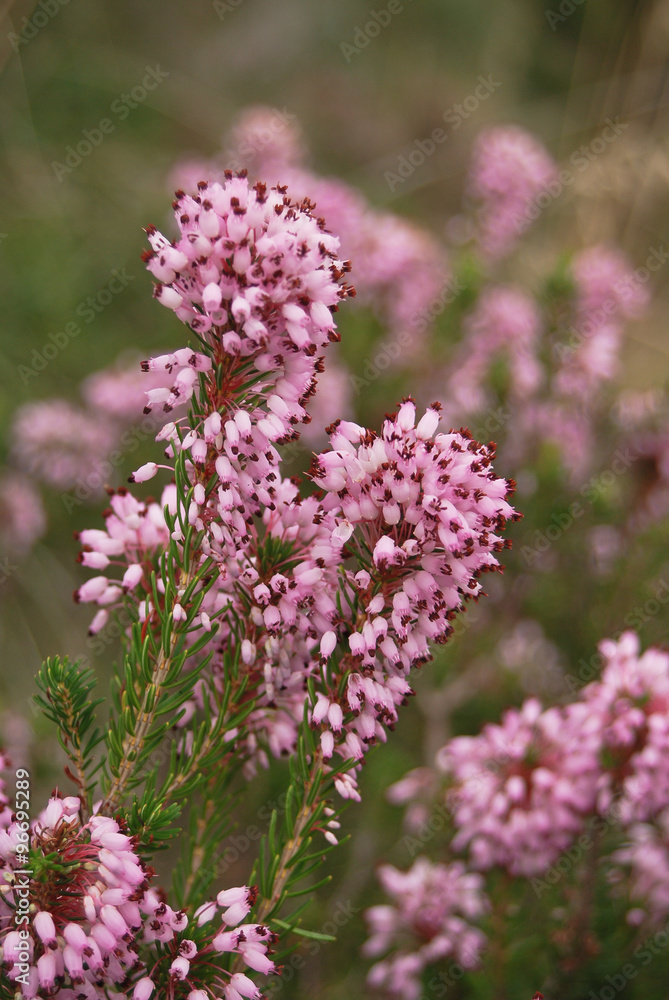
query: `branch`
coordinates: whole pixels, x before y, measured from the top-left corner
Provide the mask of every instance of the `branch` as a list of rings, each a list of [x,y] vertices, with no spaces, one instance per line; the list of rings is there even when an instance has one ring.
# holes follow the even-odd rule
[[[117,774],[112,779],[109,791],[100,809],[101,814],[111,815],[121,802],[125,787],[135,767],[138,757],[142,750],[155,718],[162,688],[172,667],[175,650],[183,633],[183,629],[173,630],[170,637],[168,654],[162,644],[149,684],[145,689],[143,700],[132,732],[123,739],[121,759]],[[187,592],[195,577],[195,571],[191,568],[187,573],[182,585],[183,593]],[[192,568],[195,561],[191,559],[190,564]]]

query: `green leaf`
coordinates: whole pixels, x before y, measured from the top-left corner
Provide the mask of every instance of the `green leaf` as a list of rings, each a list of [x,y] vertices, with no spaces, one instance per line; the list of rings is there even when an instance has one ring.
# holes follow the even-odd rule
[[[92,753],[103,739],[103,734],[96,726],[96,709],[104,699],[93,701],[91,696],[96,684],[96,680],[91,669],[82,667],[80,661],[70,662],[68,658],[54,657],[44,662],[36,678],[37,685],[42,694],[33,698],[45,714],[58,728],[58,739],[73,765],[74,772],[68,772],[77,785],[87,811],[90,805],[92,794],[96,784],[91,778],[100,767]]]
[[[334,936],[304,929],[296,926],[292,926],[284,921],[274,918],[272,922],[285,931],[293,933],[301,937],[323,942],[333,942],[337,940]]]

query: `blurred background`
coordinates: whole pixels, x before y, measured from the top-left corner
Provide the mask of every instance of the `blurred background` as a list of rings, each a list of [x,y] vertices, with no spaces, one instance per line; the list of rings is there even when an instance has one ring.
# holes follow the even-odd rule
[[[26,464],[14,417],[20,406],[57,397],[82,406],[91,373],[183,344],[181,324],[151,298],[151,281],[140,259],[148,223],[176,235],[169,209],[177,164],[220,157],[224,138],[243,109],[261,103],[302,128],[314,173],[336,176],[360,190],[371,206],[409,218],[440,240],[458,241],[466,174],[476,136],[490,125],[517,124],[533,133],[575,178],[541,214],[535,239],[514,261],[514,281],[560,270],[560,261],[594,243],[616,244],[636,269],[654,248],[669,247],[669,80],[669,2],[645,0],[468,0],[404,0],[373,5],[355,0],[221,0],[138,4],[120,0],[7,2],[0,30],[0,272],[2,319],[0,338],[0,464],[17,469]],[[572,501],[567,477],[543,454],[539,489],[526,481],[517,501],[527,520],[514,528],[508,575],[492,581],[490,604],[470,612],[476,627],[465,627],[424,675],[398,734],[366,767],[363,803],[346,814],[351,843],[336,857],[334,889],[320,891],[311,926],[319,927],[343,912],[340,944],[318,950],[279,992],[286,997],[364,995],[365,962],[358,956],[362,910],[374,897],[373,864],[382,856],[403,867],[409,860],[398,811],[385,802],[384,789],[410,767],[425,763],[451,733],[469,732],[530,692],[554,701],[569,695],[565,671],[584,681],[576,664],[592,662],[598,639],[623,628],[637,603],[650,601],[669,572],[666,523],[633,534],[622,555],[616,548],[604,573],[593,571],[589,530],[621,526],[631,503],[655,481],[653,462],[635,466],[635,481],[600,494],[578,526],[556,545],[548,566],[521,558],[521,547]],[[30,705],[34,674],[43,657],[57,652],[87,657],[104,678],[119,647],[113,634],[100,644],[86,638],[91,609],[74,606],[71,592],[85,580],[71,533],[100,524],[104,485],[117,486],[153,452],[151,427],[138,414],[102,482],[81,477],[38,486],[45,519],[34,546],[21,546],[0,503],[0,689],[0,733],[16,763],[26,760],[45,791],[58,782],[58,744]],[[669,269],[660,265],[650,278],[651,304],[642,317],[625,330],[616,393],[663,393],[669,369],[666,317]],[[501,987],[495,971],[453,986],[450,996],[529,997],[552,970],[541,937],[525,952],[496,956],[512,973]],[[375,428],[404,393],[419,392],[397,366],[351,393],[354,417]],[[342,356],[352,374],[364,378],[364,364],[382,333],[373,315],[341,310]],[[400,183],[399,163],[446,121],[447,139]],[[272,768],[247,797],[249,817],[282,786]],[[643,644],[668,640],[664,609],[639,619]],[[659,997],[666,966],[656,962],[634,996]],[[104,429],[69,418],[92,452],[103,447]],[[561,995],[579,997],[604,983],[605,964]],[[247,875],[253,854],[246,849],[230,869]],[[500,474],[520,478],[511,458],[501,457]],[[447,391],[443,386],[427,379],[435,397]],[[49,412],[42,428],[48,457]]]

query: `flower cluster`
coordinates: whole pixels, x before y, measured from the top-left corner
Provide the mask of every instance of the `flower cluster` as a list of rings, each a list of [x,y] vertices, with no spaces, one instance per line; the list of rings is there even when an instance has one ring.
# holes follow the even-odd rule
[[[301,499],[294,483],[279,480],[260,522],[226,521],[232,504],[220,502],[235,487],[231,461],[226,462],[227,480],[195,513],[208,528],[203,551],[219,565],[217,585],[208,592],[198,620],[205,628],[218,617],[221,631],[212,642],[214,676],[224,676],[216,663],[240,642],[226,617],[245,615],[249,623],[239,653],[253,680],[251,689],[259,702],[248,723],[262,732],[275,755],[292,750],[304,703],[306,679],[332,658],[334,672],[351,670],[343,696],[322,692],[312,713],[315,725],[326,725],[321,738],[325,758],[331,757],[337,737],[339,754],[360,760],[374,740],[385,739],[383,725],[395,725],[398,707],[411,691],[407,678],[412,666],[430,659],[429,643],[447,640],[454,615],[481,592],[480,574],[499,568],[495,554],[505,546],[498,533],[515,513],[505,498],[510,486],[491,472],[492,449],[475,444],[465,433],[436,434],[439,410],[430,408],[417,424],[414,404],[407,400],[378,437],[354,424],[338,423],[331,432],[331,450],[316,457],[312,476],[325,495],[320,504],[314,497]],[[115,580],[102,573],[79,588],[77,598],[101,606],[91,628],[96,631],[106,623],[110,607],[132,593],[143,621],[152,611],[150,577],[156,556],[169,539],[162,508],[175,504],[170,487],[159,505],[142,503],[125,491],[113,495],[104,531],[89,530],[81,533],[83,564],[104,571],[114,561],[123,567]],[[348,573],[347,590],[360,610],[354,622],[343,622],[335,600],[342,566],[349,552],[357,552],[361,569]],[[346,644],[341,662],[333,655],[340,641]],[[212,472],[223,470],[221,457],[212,464]],[[204,708],[201,693],[193,707]]]
[[[504,866],[514,875],[530,876],[544,871],[575,838],[595,803],[595,783],[598,774],[593,746],[580,738],[579,722],[583,727],[585,706],[579,706],[580,711],[567,713],[556,708],[544,710],[536,699],[529,699],[520,710],[512,709],[505,714],[501,725],[487,725],[478,737],[456,737],[439,752],[438,765],[455,783],[453,848],[457,850],[468,847],[471,866],[484,870],[496,865]]]
[[[482,413],[490,404],[489,394],[486,390],[492,366],[500,357],[506,361],[505,373],[507,377],[509,401],[517,404],[529,395],[534,395],[542,382],[544,374],[537,358],[541,320],[537,307],[531,298],[519,290],[510,286],[491,286],[482,293],[474,310],[465,323],[464,338],[451,367],[452,374],[448,384],[449,413],[455,418],[456,414]]]
[[[168,408],[198,390],[201,401],[197,416],[187,427],[183,419],[166,424],[157,437],[167,442],[168,459],[185,452],[193,490],[187,519],[203,535],[200,559],[214,562],[218,574],[193,625],[209,631],[215,619],[219,628],[206,650],[215,684],[225,676],[224,658],[236,650],[249,676],[248,696],[255,698],[244,740],[250,758],[265,761],[258,737],[276,754],[293,750],[308,682],[326,663],[333,672],[313,709],[312,722],[323,727],[322,750],[329,760],[336,740],[342,757],[357,759],[397,721],[397,707],[412,692],[406,677],[411,667],[429,659],[429,642],[444,642],[452,632],[450,621],[467,600],[481,594],[480,574],[499,567],[495,555],[504,547],[498,533],[515,513],[505,498],[510,486],[491,472],[492,448],[479,446],[466,432],[438,434],[439,406],[431,408],[417,424],[414,404],[407,400],[379,437],[355,424],[338,422],[331,429],[331,451],[318,455],[311,473],[324,498],[302,498],[295,484],[280,477],[278,446],[295,436],[321,365],[316,353],[337,337],[331,310],[350,290],[339,282],[346,268],[334,258],[337,241],[325,233],[306,202],[294,206],[283,188],[250,187],[245,177],[200,185],[198,198],[178,195],[177,213],[183,237],[173,245],[152,230],[147,265],[160,282],[155,294],[200,336],[204,353],[187,349],[147,362],[145,368],[172,372],[173,388],[148,391],[150,405]],[[142,503],[124,492],[113,495],[105,530],[81,533],[83,564],[103,572],[78,590],[77,598],[100,605],[92,629],[104,626],[110,607],[131,595],[143,622],[156,610],[149,580],[162,546],[183,539],[183,525],[168,529],[160,505]],[[360,608],[354,621],[346,621],[334,596],[343,583],[348,602]],[[212,709],[201,687],[194,694],[190,711]],[[332,693],[339,670],[352,672],[340,698]],[[151,462],[133,474],[138,482],[156,475],[158,466]],[[356,795],[351,775],[338,784],[341,794]],[[122,566],[115,580],[104,574],[112,560]],[[358,573],[344,568],[351,553],[358,557]],[[172,610],[176,621],[184,613],[178,602]],[[248,623],[243,636],[238,631],[240,617]]]
[[[420,975],[427,966],[447,959],[466,968],[474,968],[478,963],[486,945],[485,935],[471,924],[485,914],[490,906],[484,894],[481,875],[467,872],[459,861],[448,865],[434,864],[419,858],[407,872],[402,872],[389,865],[381,866],[378,872],[379,882],[393,903],[371,907],[365,914],[371,935],[363,947],[363,953],[374,958],[392,949],[390,955],[372,966],[367,980],[371,986],[385,989],[388,995],[406,1000],[417,1000],[421,993]]]
[[[607,639],[599,645],[605,663],[601,678],[584,688],[582,695],[587,711],[587,727],[595,734],[599,748],[601,772],[598,782],[598,807],[604,814],[615,797],[624,822],[644,822],[653,818],[669,805],[669,654],[653,647],[639,656],[639,638],[634,632],[627,632],[616,642]]]
[[[456,737],[439,752],[438,765],[456,783],[454,849],[469,848],[472,866],[482,869],[501,864],[513,874],[531,875],[545,870],[581,829],[586,816],[595,812],[605,816],[615,800],[622,823],[643,822],[656,818],[669,804],[669,724],[666,717],[669,704],[669,654],[652,648],[640,656],[638,637],[629,631],[616,642],[605,639],[599,648],[606,662],[601,678],[584,688],[578,700],[563,708],[543,709],[536,699],[529,699],[520,710],[510,709],[500,725],[487,725],[478,737]]]
[[[669,707],[669,653],[653,647],[641,654],[637,634],[628,631],[618,641],[604,640],[599,646],[605,664],[600,678],[583,688],[578,698],[566,706],[543,709],[535,697],[504,714],[501,724],[487,724],[478,736],[453,738],[437,754],[436,768],[412,771],[389,791],[391,801],[409,805],[411,829],[427,815],[428,800],[442,797],[438,776],[446,779],[446,799],[453,826],[451,849],[466,852],[467,867],[483,872],[497,865],[517,877],[544,876],[587,828],[600,831],[614,825],[627,841],[609,857],[610,878],[618,893],[622,881],[634,905],[627,916],[630,923],[662,924],[669,912],[669,747],[667,718]]]
[[[330,448],[313,458],[311,495],[282,475],[280,447],[296,437],[323,366],[322,350],[338,338],[333,313],[351,291],[342,280],[349,267],[337,258],[338,240],[327,232],[307,199],[295,204],[281,185],[271,188],[226,174],[221,181],[200,182],[196,196],[178,192],[175,207],[181,235],[174,243],[150,228],[146,265],[158,281],[155,297],[189,327],[198,343],[143,363],[163,383],[147,391],[148,407],[171,415],[174,407],[190,401],[188,414],[169,418],[156,437],[164,443],[167,464],[145,463],[130,479],[141,484],[163,468],[175,474],[158,502],[138,499],[126,489],[112,491],[103,529],[81,531],[81,563],[96,574],[76,591],[77,600],[97,605],[92,632],[104,627],[111,611],[123,604],[131,611],[127,642],[158,650],[153,673],[156,695],[165,675],[164,656],[178,661],[183,683],[172,762],[185,782],[190,759],[202,759],[208,733],[220,734],[215,763],[252,775],[268,756],[299,752],[307,720],[318,732],[309,766],[345,798],[359,798],[355,773],[370,746],[396,724],[399,706],[411,692],[409,671],[430,659],[432,643],[444,643],[452,633],[452,618],[483,594],[480,577],[499,568],[505,523],[518,517],[508,500],[514,485],[493,473],[494,447],[479,445],[466,430],[440,432],[440,406],[434,403],[419,420],[414,403],[406,399],[378,434],[339,419],[329,430]],[[177,928],[164,929],[148,882],[137,892],[138,924],[128,924],[128,949],[140,957],[123,972],[134,985],[133,1000],[148,1000],[158,983],[187,983],[189,1000],[201,1000],[198,984],[214,984],[227,1000],[260,996],[252,981],[237,971],[226,981],[215,955],[236,952],[247,967],[266,974],[275,968],[267,953],[274,938],[263,924],[237,926],[256,900],[251,889],[225,890]],[[479,937],[464,926],[456,906],[434,917],[434,940],[424,957],[475,952]],[[318,802],[303,804],[299,822],[309,834],[318,830],[334,845],[339,824],[331,806],[318,811]],[[471,886],[474,899],[478,882],[456,868],[444,874],[445,885]],[[156,965],[144,957],[154,939],[167,949]],[[138,726],[121,741],[120,756],[134,752]],[[209,933],[217,907],[222,908],[223,931]],[[85,840],[96,815],[72,834]],[[186,635],[194,660],[179,637],[165,643],[168,632]],[[116,801],[113,794],[103,801],[102,812]],[[198,680],[187,682],[194,663]],[[152,715],[140,705],[142,721]]]
[[[132,995],[135,1000],[147,1000],[156,986],[169,987],[171,996],[192,999],[200,987],[216,988],[226,1000],[261,997],[256,985],[243,973],[232,975],[216,960],[235,952],[248,968],[267,974],[276,970],[267,953],[275,938],[266,926],[242,923],[255,899],[255,890],[245,887],[220,891],[215,902],[203,904],[193,916],[170,907],[152,885],[153,871],[138,857],[136,841],[112,818],[96,814],[82,824],[80,798],[54,796],[31,828],[4,813],[0,836],[2,875],[0,903],[0,952],[10,981],[19,984],[24,997],[51,996],[66,1000],[80,994],[92,1000]],[[26,867],[34,873],[28,881],[21,874]],[[27,903],[24,887],[29,882]]]
[[[557,176],[556,165],[539,142],[522,129],[514,126],[488,129],[480,135],[474,147],[468,182],[469,194],[479,205],[478,228],[478,242],[483,253],[488,259],[495,260],[507,256],[540,210],[539,198]]]
[[[303,402],[312,392],[317,352],[337,337],[332,311],[352,290],[338,281],[349,266],[336,258],[338,242],[313,215],[311,202],[292,203],[283,186],[269,189],[260,181],[252,188],[245,177],[228,177],[225,184],[201,182],[197,197],[178,192],[174,205],[181,236],[174,244],[150,226],[148,232],[152,250],[145,255],[148,268],[158,281],[154,295],[211,346],[211,355],[182,352],[149,361],[148,367],[174,373],[173,389],[149,393],[149,400],[170,409],[176,401],[191,398],[199,371],[210,371],[213,365],[224,365],[227,383],[218,387],[222,399],[248,380],[255,394],[267,392],[269,413],[265,417],[270,441],[292,437],[290,424],[304,420]]]
[[[0,479],[0,541],[2,551],[15,555],[21,555],[30,550],[38,538],[42,536],[46,528],[46,518],[41,500],[30,479],[20,473],[7,471]]]
[[[648,290],[635,277],[628,261],[620,251],[602,246],[593,246],[576,255],[571,268],[576,294],[574,321],[569,344],[560,346],[557,351],[561,365],[556,376],[555,385],[557,391],[571,397],[585,398],[603,381],[612,379],[616,372],[625,319],[637,318],[648,305]]]
[[[373,307],[388,328],[391,341],[412,332],[412,351],[419,345],[418,337],[429,326],[424,311],[439,298],[450,277],[450,271],[444,251],[429,233],[397,215],[372,208],[357,190],[337,179],[321,177],[307,169],[305,144],[299,128],[292,122],[278,121],[276,113],[270,108],[255,107],[244,111],[231,130],[227,148],[215,162],[198,164],[187,163],[175,172],[175,182],[193,195],[201,178],[223,179],[222,166],[252,166],[256,176],[269,182],[286,184],[295,198],[311,198],[329,230],[338,234],[343,254],[356,262],[355,281],[361,304]],[[398,357],[400,352],[392,351],[390,357]]]
[[[18,466],[32,477],[42,480],[52,487],[62,489],[70,488],[84,473],[100,463],[100,456],[108,453],[115,442],[115,435],[108,421],[101,414],[96,417],[60,398],[42,402],[25,404],[16,414],[13,430],[13,457]]]
[[[327,719],[330,724],[321,737],[325,755],[331,756],[336,736],[343,739],[342,754],[361,759],[367,745],[384,738],[383,725],[395,725],[398,706],[411,691],[407,679],[411,668],[430,659],[430,644],[445,642],[452,631],[451,621],[466,602],[482,593],[480,575],[500,568],[495,555],[505,546],[498,533],[516,514],[506,499],[512,486],[491,471],[492,448],[475,443],[465,432],[437,433],[440,409],[433,405],[417,422],[414,402],[406,399],[395,416],[386,420],[379,436],[351,422],[337,422],[331,432],[331,450],[316,457],[312,471],[316,483],[326,492],[322,507],[337,518],[336,532],[358,556],[361,569],[349,578],[357,598],[355,619],[347,624],[347,652],[339,663],[338,672],[349,671],[344,697],[338,697],[334,680],[329,695],[323,695],[312,714],[316,725]],[[333,631],[321,648],[325,660],[334,652],[337,637]],[[343,713],[354,713],[342,729]]]
[[[98,575],[87,580],[75,593],[75,601],[96,604],[100,607],[90,626],[89,633],[94,634],[106,625],[111,609],[120,605],[123,595],[132,591],[138,593],[141,586],[144,602],[140,612],[145,619],[150,612],[151,576],[157,558],[169,543],[169,533],[164,514],[165,506],[174,514],[176,507],[175,487],[170,485],[164,489],[160,503],[137,500],[125,487],[111,493],[109,509],[104,513],[105,529],[85,529],[77,536],[83,547],[78,558],[84,567],[100,571]],[[111,567],[119,567],[117,578],[102,574]]]

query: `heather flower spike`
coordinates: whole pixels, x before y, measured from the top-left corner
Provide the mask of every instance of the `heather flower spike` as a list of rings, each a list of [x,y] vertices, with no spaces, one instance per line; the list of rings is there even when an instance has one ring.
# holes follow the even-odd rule
[[[305,490],[282,472],[282,446],[297,438],[324,370],[328,346],[339,339],[335,313],[354,290],[344,282],[350,266],[309,199],[229,172],[174,200],[179,235],[173,242],[150,227],[146,265],[156,280],[155,297],[185,325],[173,352],[148,359],[147,411],[160,410],[156,455],[133,471],[130,488],[111,489],[101,524],[79,533],[81,565],[91,574],[76,590],[75,600],[94,606],[90,640],[105,648],[107,627],[118,613],[124,649],[109,701],[109,721],[98,725],[92,671],[60,657],[47,661],[39,676],[40,706],[57,727],[68,762],[69,793],[57,792],[29,827],[0,802],[1,946],[8,977],[28,997],[186,1000],[260,998],[265,976],[281,973],[276,950],[295,933],[328,939],[301,927],[290,897],[304,891],[303,878],[339,843],[342,805],[361,796],[357,778],[366,753],[398,723],[400,707],[412,693],[411,675],[452,632],[454,618],[482,593],[482,574],[498,569],[505,525],[518,516],[508,500],[514,486],[493,471],[494,448],[443,425],[439,403],[420,413],[407,398],[377,433],[340,418],[329,429],[329,447],[314,456],[311,488]],[[416,868],[390,922],[378,914],[376,951],[404,928],[421,935],[420,907],[429,903],[432,938],[423,961],[453,953],[472,966],[484,939],[472,923],[487,907],[477,877],[455,867]],[[245,884],[233,887],[217,881],[215,858],[235,782],[251,781],[271,757],[288,757],[284,809],[274,811]],[[27,856],[40,877],[33,885],[26,961],[11,918],[20,897],[20,872]],[[186,847],[169,896],[159,864],[161,849],[179,838]],[[57,475],[63,482],[96,444],[98,427],[81,434],[80,454],[59,456]],[[31,468],[37,461],[33,418],[25,419],[17,447]],[[400,975],[413,982],[419,970],[385,962],[373,976],[379,980]],[[110,375],[87,386],[91,400],[115,395]],[[401,894],[403,876],[387,868],[387,886]],[[151,479],[156,499],[133,492]]]

